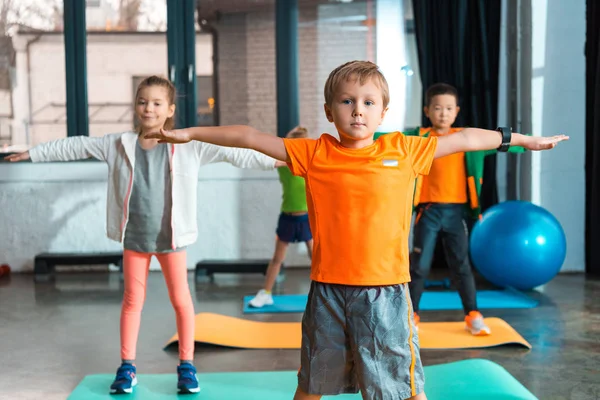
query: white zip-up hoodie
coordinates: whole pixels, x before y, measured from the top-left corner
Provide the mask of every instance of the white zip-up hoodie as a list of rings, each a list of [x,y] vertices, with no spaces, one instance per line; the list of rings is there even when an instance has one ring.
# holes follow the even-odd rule
[[[41,144],[29,150],[31,162],[70,161],[84,159],[92,157],[106,162],[108,166],[107,218],[107,237],[113,240],[123,242],[125,230],[128,220],[129,211],[128,207],[133,183],[135,160],[135,150],[138,136],[137,132],[124,132],[96,138],[81,136],[71,137]],[[237,167],[270,170],[275,168],[275,160],[254,150],[224,147],[197,141],[182,144],[170,144],[169,159],[172,187],[172,245],[174,249],[192,244],[196,241],[198,233],[197,224],[197,188],[199,167],[206,164],[221,162],[227,162]]]

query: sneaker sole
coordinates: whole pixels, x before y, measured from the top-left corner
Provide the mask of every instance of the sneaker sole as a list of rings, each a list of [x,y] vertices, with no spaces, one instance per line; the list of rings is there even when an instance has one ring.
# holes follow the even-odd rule
[[[180,388],[179,390],[179,394],[192,394],[200,392],[201,389],[199,387],[197,388],[190,389],[186,388]]]
[[[137,377],[132,380],[132,385],[130,388],[122,389],[111,389],[110,392],[112,394],[131,394],[133,390],[133,389],[137,384]]]
[[[121,394],[130,394],[132,393],[132,389],[120,389],[114,390],[114,389],[110,391],[110,394],[120,395]]]
[[[269,302],[259,305],[252,304],[250,301],[248,304],[251,308],[261,308],[265,306],[269,306],[274,304],[274,302]]]
[[[195,388],[178,387],[178,393],[181,394],[192,394],[200,392],[201,388],[199,386]],[[198,382],[197,373],[196,376],[196,382]]]
[[[467,327],[465,327],[465,330],[469,332],[474,336],[487,336],[491,335],[491,331],[490,330],[486,330],[474,331]]]

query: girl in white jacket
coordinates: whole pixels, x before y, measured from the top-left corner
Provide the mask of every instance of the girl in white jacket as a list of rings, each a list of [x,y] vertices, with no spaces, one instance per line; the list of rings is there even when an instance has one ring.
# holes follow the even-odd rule
[[[137,341],[150,261],[153,255],[159,260],[166,282],[171,302],[175,311],[179,341],[178,389],[180,393],[195,393],[200,390],[193,361],[195,313],[187,279],[187,270],[185,246],[194,243],[197,237],[197,192],[198,170],[201,165],[225,161],[238,167],[268,170],[284,164],[252,150],[223,147],[195,141],[184,144],[158,143],[157,139],[146,139],[142,136],[148,132],[174,128],[175,89],[171,82],[161,77],[153,76],[141,82],[137,90],[134,109],[139,123],[139,131],[112,134],[97,138],[77,136],[54,141],[36,146],[27,152],[8,156],[6,160],[17,161],[29,159],[33,162],[64,161],[83,159],[92,157],[108,163],[107,236],[124,244],[123,260],[124,292],[121,315],[121,363],[110,389],[111,393],[131,393],[137,383],[135,362]]]

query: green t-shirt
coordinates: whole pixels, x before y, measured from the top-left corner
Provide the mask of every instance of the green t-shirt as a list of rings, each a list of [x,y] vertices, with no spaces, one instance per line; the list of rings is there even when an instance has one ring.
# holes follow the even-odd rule
[[[288,167],[281,167],[277,169],[282,186],[283,194],[282,198],[283,198],[281,209],[282,212],[296,212],[307,211],[307,204],[304,178],[292,174]]]

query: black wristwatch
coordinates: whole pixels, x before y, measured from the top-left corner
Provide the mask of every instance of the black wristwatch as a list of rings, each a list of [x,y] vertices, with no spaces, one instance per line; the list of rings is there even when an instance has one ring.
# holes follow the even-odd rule
[[[503,127],[498,127],[496,130],[500,133],[502,137],[502,141],[501,145],[497,148],[497,151],[502,152],[507,152],[510,146],[512,134],[512,130],[511,128]]]

